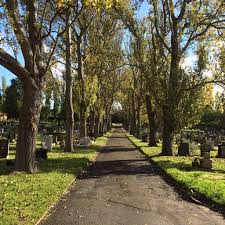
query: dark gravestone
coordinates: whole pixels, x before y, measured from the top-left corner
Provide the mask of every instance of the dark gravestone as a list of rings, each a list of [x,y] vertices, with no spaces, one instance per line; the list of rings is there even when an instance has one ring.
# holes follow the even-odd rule
[[[222,144],[219,144],[218,147],[218,157],[221,158],[225,158],[225,142],[222,142]]]
[[[8,139],[4,138],[1,138],[0,141],[0,158],[7,158],[9,151],[9,143]]]
[[[190,154],[189,148],[189,144],[187,143],[180,143],[180,146],[178,148],[178,155],[181,156],[189,156]]]
[[[37,161],[40,161],[42,158],[42,160],[46,160],[47,158],[47,148],[43,148],[36,150],[36,157]]]

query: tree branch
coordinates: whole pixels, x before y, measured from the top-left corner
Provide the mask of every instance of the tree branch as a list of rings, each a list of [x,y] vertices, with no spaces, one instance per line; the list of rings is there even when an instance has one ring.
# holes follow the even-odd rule
[[[29,76],[29,72],[16,60],[14,58],[1,48],[0,49],[0,65],[1,65],[7,69],[19,78],[19,79],[24,80]]]

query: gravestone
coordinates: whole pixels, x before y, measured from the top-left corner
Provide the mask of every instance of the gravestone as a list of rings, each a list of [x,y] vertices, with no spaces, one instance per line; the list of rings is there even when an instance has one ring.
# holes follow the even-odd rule
[[[52,151],[53,140],[53,136],[51,135],[45,135],[43,138],[43,140],[48,151]]]
[[[79,143],[80,145],[88,147],[91,143],[91,141],[90,137],[83,137],[85,138],[80,138]]]
[[[190,143],[180,143],[180,146],[178,148],[178,155],[181,156],[189,156],[190,155],[189,144]]]
[[[210,152],[204,152],[203,154],[203,158],[200,159],[200,167],[206,169],[212,169],[212,160],[210,158]]]
[[[222,143],[218,145],[218,157],[221,158],[225,158],[225,142],[222,142]]]
[[[7,158],[7,157],[9,153],[9,143],[8,139],[4,138],[0,138],[0,158]]]

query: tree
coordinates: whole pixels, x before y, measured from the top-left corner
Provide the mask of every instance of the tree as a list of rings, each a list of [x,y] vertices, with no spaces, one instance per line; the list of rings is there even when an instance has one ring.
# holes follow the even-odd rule
[[[19,117],[19,113],[22,105],[23,91],[22,84],[20,80],[18,79],[12,79],[11,81],[11,85],[5,89],[4,101],[2,106],[3,112],[7,114],[8,119],[18,119]]]
[[[162,151],[163,155],[173,155],[172,142],[176,124],[176,115],[177,107],[182,98],[179,92],[182,87],[180,61],[191,44],[204,35],[212,28],[217,27],[219,23],[223,23],[224,9],[225,5],[224,1],[193,1],[185,0],[176,2],[169,0],[164,0],[162,1],[155,1],[151,2],[153,9],[153,15],[154,27],[157,37],[167,51],[170,63],[169,73],[168,73],[166,89],[166,101],[165,101],[162,109],[163,113],[163,142]]]
[[[61,11],[61,9],[57,9],[52,3],[52,1],[40,1],[32,0],[26,1],[8,0],[2,2],[4,7],[1,12],[1,13],[5,15],[4,20],[9,25],[11,32],[15,39],[23,56],[24,62],[24,66],[14,57],[8,53],[1,47],[0,50],[0,64],[18,77],[21,81],[23,85],[23,91],[24,93],[22,106],[20,112],[19,126],[16,153],[16,157],[15,170],[20,171],[35,172],[37,168],[35,161],[36,137],[42,102],[42,95],[44,84],[44,79],[50,63],[52,56],[57,44],[57,40],[59,36],[59,31],[63,31],[58,24],[53,24],[56,22],[57,16]],[[49,40],[50,34],[55,37],[54,41]],[[44,47],[45,42],[49,48],[46,50]],[[55,27],[58,34],[53,35]]]

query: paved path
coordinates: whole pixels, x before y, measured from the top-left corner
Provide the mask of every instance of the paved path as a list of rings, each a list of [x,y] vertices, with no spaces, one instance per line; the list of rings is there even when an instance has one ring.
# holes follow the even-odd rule
[[[223,217],[207,208],[181,199],[178,195],[159,175],[155,166],[146,161],[143,155],[137,151],[125,135],[117,130],[108,141],[107,147],[99,156],[96,162],[82,175],[66,198],[58,204],[53,213],[41,224],[48,225],[187,225],[191,224],[196,225],[225,225],[225,221]]]

